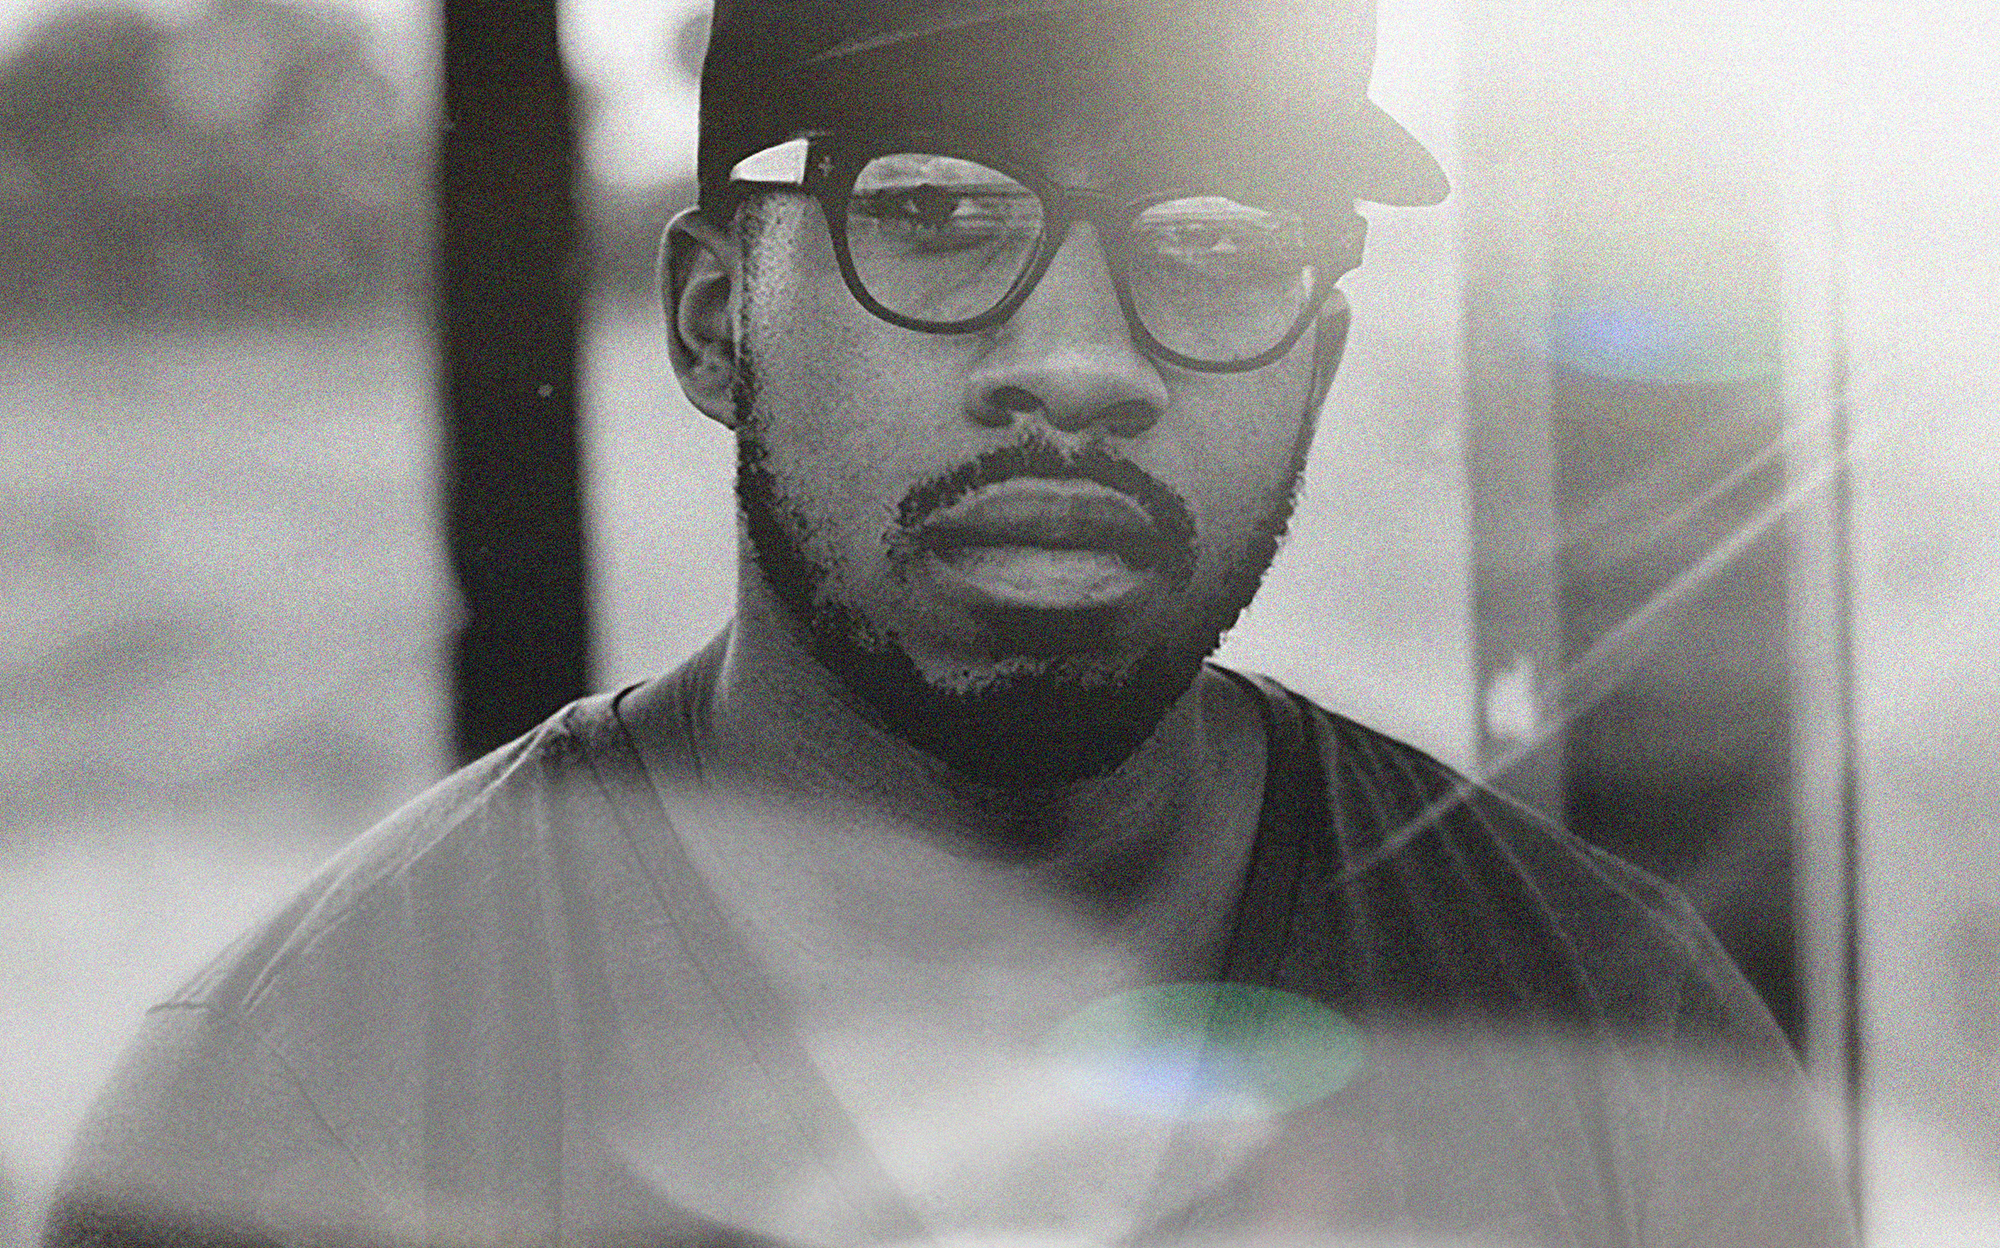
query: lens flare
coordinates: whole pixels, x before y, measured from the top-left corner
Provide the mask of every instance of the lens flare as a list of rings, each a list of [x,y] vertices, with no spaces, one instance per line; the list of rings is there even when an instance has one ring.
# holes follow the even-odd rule
[[[1722,303],[1700,304],[1599,293],[1552,309],[1548,343],[1552,361],[1580,372],[1605,378],[1686,384],[1725,384],[1775,374],[1780,361],[1776,319],[1763,315],[1760,309]]]
[[[1726,230],[1705,217],[1691,221],[1667,213],[1655,220],[1572,219],[1554,243],[1549,275],[1548,344],[1551,361],[1582,373],[1610,379],[1697,385],[1732,384],[1778,374],[1781,359],[1782,325],[1776,263],[1766,240],[1740,226]]]
[[[1347,1086],[1365,1065],[1366,1045],[1362,1032],[1333,1010],[1307,998],[1275,989],[1228,983],[1182,983],[1151,986],[1111,997],[1084,1008],[1056,1029],[1047,1042],[1052,1061],[1079,1094],[1110,1107],[1142,1115],[1204,1121],[1269,1117],[1312,1104]]]

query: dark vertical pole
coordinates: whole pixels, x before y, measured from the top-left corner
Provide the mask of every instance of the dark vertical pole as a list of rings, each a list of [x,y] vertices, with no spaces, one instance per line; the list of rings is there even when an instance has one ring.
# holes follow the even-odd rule
[[[1480,770],[1488,782],[1558,822],[1564,817],[1565,731],[1557,716],[1564,698],[1554,454],[1546,325],[1548,313],[1548,149],[1533,111],[1524,107],[1523,75],[1534,67],[1532,44],[1541,6],[1516,0],[1468,0],[1464,11],[1464,102],[1460,119],[1466,309],[1464,325],[1466,433],[1464,445],[1473,569],[1476,712]]]
[[[575,162],[570,93],[559,59],[554,0],[443,0],[444,124],[440,153],[440,334],[446,419],[445,486],[450,554],[464,611],[453,657],[454,742],[461,760],[478,756],[518,735],[588,687],[588,634],[575,377],[580,305],[572,185]]]
[[[1783,442],[1778,190],[1757,98],[1701,40],[1663,16],[1642,39],[1623,29],[1629,5],[1466,0],[1464,109],[1468,458],[1475,565],[1482,760],[1500,786],[1559,817],[1570,831],[1665,877],[1688,894],[1796,1042],[1802,1035],[1796,944],[1787,591],[1791,570],[1782,526]]]
[[[1839,1047],[1847,1117],[1845,1161],[1849,1194],[1858,1227],[1866,1230],[1866,1167],[1867,1123],[1864,994],[1861,936],[1862,906],[1858,750],[1854,680],[1852,489],[1850,458],[1852,400],[1846,339],[1845,283],[1838,278],[1840,249],[1845,244],[1839,217],[1839,188],[1829,195],[1835,295],[1833,299],[1831,444],[1834,461],[1829,508],[1831,523],[1837,733],[1839,742],[1838,873],[1841,912]]]
[[[1857,1218],[1862,1220],[1864,1187],[1858,825],[1851,596],[1850,481],[1847,464],[1849,401],[1844,324],[1838,194],[1824,137],[1805,150],[1822,165],[1800,176],[1786,230],[1789,268],[1787,413],[1792,425],[1787,467],[1790,491],[1797,500],[1786,519],[1791,538],[1791,660],[1793,672],[1794,842],[1798,867],[1797,941],[1804,989],[1806,1064],[1827,1093],[1841,1097],[1842,1163]]]

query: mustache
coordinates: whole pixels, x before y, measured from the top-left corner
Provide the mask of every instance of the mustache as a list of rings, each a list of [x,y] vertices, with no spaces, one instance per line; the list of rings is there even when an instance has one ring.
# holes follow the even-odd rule
[[[1093,445],[1077,452],[1066,451],[1041,438],[1031,438],[991,450],[948,472],[918,484],[902,499],[897,512],[898,525],[907,533],[922,527],[932,516],[978,490],[1019,478],[1092,482],[1131,498],[1157,527],[1165,570],[1181,582],[1191,577],[1196,559],[1194,526],[1190,507],[1178,493],[1130,462]]]

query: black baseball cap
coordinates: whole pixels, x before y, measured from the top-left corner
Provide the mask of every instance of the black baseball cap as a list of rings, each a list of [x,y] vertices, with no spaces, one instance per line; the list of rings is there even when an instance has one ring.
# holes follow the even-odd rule
[[[860,129],[884,133],[920,127],[943,116],[977,119],[982,97],[1090,98],[1146,131],[1140,141],[1220,165],[1256,164],[1308,186],[1375,203],[1413,207],[1439,203],[1450,188],[1436,160],[1413,136],[1366,97],[1374,50],[1374,0],[716,0],[702,78],[697,181],[707,203],[742,159],[804,135]]]

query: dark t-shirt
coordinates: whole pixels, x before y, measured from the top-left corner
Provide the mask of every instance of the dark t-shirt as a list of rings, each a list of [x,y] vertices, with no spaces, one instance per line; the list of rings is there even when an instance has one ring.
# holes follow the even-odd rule
[[[336,857],[293,901],[157,1007],[81,1133],[50,1229],[56,1243],[521,1244],[1265,1242],[1623,1246],[1850,1244],[1848,1220],[1783,1037],[1684,900],[1650,877],[1555,830],[1417,752],[1264,682],[1238,678],[1262,706],[1270,758],[1260,820],[1223,979],[1309,999],[1352,1026],[1364,1057],[1318,1098],[1244,1122],[1149,1123],[1124,1110],[1091,1118],[1083,1156],[1151,1156],[1144,1175],[1079,1172],[1076,1130],[1027,1115],[1009,1158],[955,1154],[933,1190],[910,1192],[908,1158],[889,1166],[809,1058],[776,993],[687,859],[611,696],[585,700],[421,797]],[[1089,1212],[1057,1225],[1011,1225],[999,1173],[1033,1176],[1038,1138],[1067,1162],[1041,1189],[1073,1185]],[[993,1100],[1004,1117],[1035,1097]]]

